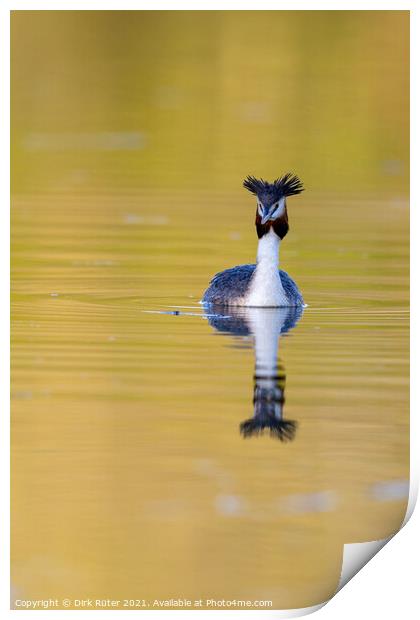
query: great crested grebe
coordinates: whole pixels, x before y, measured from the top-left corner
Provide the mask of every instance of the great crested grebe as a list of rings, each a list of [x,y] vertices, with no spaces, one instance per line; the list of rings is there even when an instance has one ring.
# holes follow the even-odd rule
[[[285,237],[289,229],[286,202],[286,197],[301,193],[304,189],[299,178],[289,172],[272,183],[248,175],[242,185],[257,197],[257,205],[255,225],[259,241],[256,263],[237,266],[218,273],[214,276],[203,296],[202,303],[223,306],[276,307],[304,306],[303,298],[295,282],[285,271],[278,269],[280,241]]]

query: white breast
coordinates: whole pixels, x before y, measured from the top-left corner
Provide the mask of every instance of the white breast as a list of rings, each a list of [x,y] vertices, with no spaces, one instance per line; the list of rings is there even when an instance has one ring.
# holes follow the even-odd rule
[[[254,307],[284,307],[290,305],[280,280],[278,269],[267,269],[258,266],[251,281],[250,291],[244,300],[244,305]]]

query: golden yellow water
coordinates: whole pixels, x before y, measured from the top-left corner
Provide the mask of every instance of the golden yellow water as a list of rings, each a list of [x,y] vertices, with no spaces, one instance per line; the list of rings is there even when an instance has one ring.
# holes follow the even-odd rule
[[[397,530],[406,513],[408,469],[408,12],[33,12],[19,11],[12,15],[12,137],[13,141],[12,254],[12,600],[21,599],[97,599],[134,600],[153,608],[154,601],[175,598],[229,600],[271,601],[274,609],[320,604],[334,593],[340,577],[343,544],[384,538]],[[284,444],[266,436],[243,439],[238,424],[252,415],[254,352],[249,342],[213,330],[198,303],[211,275],[223,268],[255,260],[254,201],[240,186],[247,173],[272,178],[291,168],[301,176],[308,191],[288,202],[291,229],[281,248],[281,264],[297,281],[308,305],[297,327],[280,340],[279,355],[287,373],[285,416],[298,422],[295,440]]]

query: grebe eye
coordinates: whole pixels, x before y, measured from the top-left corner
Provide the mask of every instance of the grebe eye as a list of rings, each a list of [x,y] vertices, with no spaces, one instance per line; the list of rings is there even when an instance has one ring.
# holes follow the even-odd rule
[[[280,216],[282,213],[284,209],[284,200],[281,200],[273,206],[272,211],[272,215],[273,219],[274,219]]]

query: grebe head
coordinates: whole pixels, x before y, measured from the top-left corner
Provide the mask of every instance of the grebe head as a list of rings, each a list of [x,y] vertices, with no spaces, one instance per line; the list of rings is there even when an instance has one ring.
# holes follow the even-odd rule
[[[287,233],[289,229],[286,202],[286,197],[301,193],[304,189],[300,180],[297,176],[287,172],[286,174],[270,183],[262,179],[258,179],[252,176],[248,176],[243,182],[243,186],[249,191],[257,197],[257,206],[255,223],[258,237],[260,238],[270,231],[271,227],[281,240]]]

